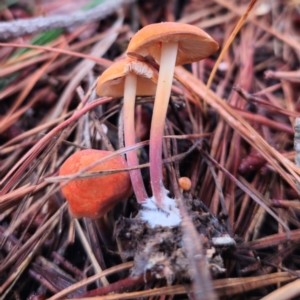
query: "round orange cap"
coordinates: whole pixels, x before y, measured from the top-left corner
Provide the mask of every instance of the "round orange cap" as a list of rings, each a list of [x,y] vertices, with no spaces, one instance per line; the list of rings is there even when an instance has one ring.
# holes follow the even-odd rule
[[[130,177],[128,172],[121,172],[98,177],[74,180],[62,187],[62,192],[69,204],[69,210],[72,216],[77,218],[88,217],[92,219],[96,219],[101,217],[115,206],[116,203],[125,198],[129,197],[132,192]],[[91,164],[112,153],[113,152],[100,150],[89,149],[87,150],[79,151],[69,157],[62,166],[59,174],[61,176],[74,174]],[[90,172],[119,169],[127,167],[125,159],[120,156],[116,156],[87,171]]]
[[[129,73],[133,73],[137,75],[137,83],[136,96],[150,96],[155,95],[156,89],[156,85],[158,77],[158,71],[154,67],[149,64],[145,62],[130,58],[126,58],[116,62],[103,72],[101,76],[99,77],[96,89],[96,93],[100,96],[118,97],[122,97],[124,94],[124,88],[125,76],[129,74]]]
[[[180,177],[178,180],[179,185],[182,190],[186,191],[190,190],[192,184],[190,179],[187,177]]]
[[[209,56],[218,50],[219,46],[207,33],[195,26],[187,24],[172,22],[165,22],[161,23],[157,23],[146,26],[136,33],[132,38],[128,46],[127,52],[132,52],[144,56],[151,55],[158,64],[160,62],[161,48],[161,42],[178,42],[178,50],[176,62],[176,65],[186,64],[201,60]]]

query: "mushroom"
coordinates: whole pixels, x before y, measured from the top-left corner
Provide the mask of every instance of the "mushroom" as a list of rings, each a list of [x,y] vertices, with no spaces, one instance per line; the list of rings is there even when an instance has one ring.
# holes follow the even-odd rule
[[[76,218],[87,217],[93,219],[98,219],[105,215],[109,211],[121,200],[129,197],[132,192],[130,178],[127,172],[120,172],[99,177],[83,179],[79,179],[71,181],[64,186],[62,186],[62,192],[69,204],[69,210],[71,215]],[[88,149],[77,152],[69,157],[63,164],[60,169],[59,176],[72,175],[86,167],[112,153],[109,151]],[[121,156],[116,156],[90,169],[88,172],[94,172],[108,170],[114,170],[127,167],[125,159]]]
[[[97,94],[101,96],[122,97],[124,93],[124,130],[125,146],[128,147],[135,144],[135,133],[134,118],[135,96],[151,96],[155,94],[158,75],[157,69],[145,62],[130,58],[126,58],[116,62],[110,67],[99,77],[96,90]],[[141,173],[139,169],[129,171],[134,192],[139,203],[143,203],[148,197],[144,185]],[[133,167],[139,164],[138,158],[135,149],[126,154],[128,165],[128,167]]]
[[[167,22],[148,25],[143,28],[134,35],[128,46],[127,52],[129,56],[131,52],[143,56],[151,55],[160,66],[158,81],[151,125],[150,138],[150,170],[151,184],[154,200],[159,208],[165,209],[169,202],[167,198],[167,192],[163,185],[162,162],[162,141],[165,121],[171,89],[175,65],[188,64],[206,58],[218,50],[218,44],[206,33],[197,27],[187,24],[183,24],[172,22]]]
[[[178,179],[178,183],[182,193],[184,191],[188,191],[190,190],[192,185],[191,180],[187,177],[181,177]]]

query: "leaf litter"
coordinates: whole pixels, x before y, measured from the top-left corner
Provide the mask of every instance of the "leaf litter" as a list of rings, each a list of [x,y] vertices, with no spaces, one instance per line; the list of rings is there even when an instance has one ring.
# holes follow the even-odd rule
[[[164,0],[126,3],[122,10],[115,6],[115,12],[98,21],[58,30],[57,34],[21,35],[0,44],[0,237],[0,299],[53,299],[70,298],[87,299],[93,296],[97,299],[210,299],[240,297],[248,299],[287,299],[298,296],[299,258],[299,166],[295,165],[294,136],[295,118],[299,117],[299,36],[300,10],[297,1],[280,0],[272,1],[180,1]],[[114,150],[122,154],[131,149],[124,148],[122,136],[122,102],[118,99],[104,98],[98,99],[94,92],[96,78],[114,61],[122,57],[132,35],[141,27],[160,21],[176,21],[195,25],[207,31],[221,46],[220,52],[202,61],[176,69],[165,129],[164,148],[164,184],[178,202],[183,219],[181,227],[152,229],[136,217],[140,208],[133,195],[119,204],[100,221],[83,220],[75,221],[70,217],[58,182],[72,179],[57,177],[60,166],[74,151],[87,148]],[[34,7],[29,1],[15,1],[1,8],[1,21],[27,20],[44,14],[47,27],[47,16],[81,10],[87,2],[38,1]],[[143,142],[136,145],[146,189],[150,192],[148,147],[149,131],[153,102],[153,97],[138,97],[136,109],[136,132]],[[190,191],[179,190],[178,179],[183,176],[191,179]],[[101,5],[100,1],[91,1],[91,5]],[[92,176],[106,175],[87,173]]]

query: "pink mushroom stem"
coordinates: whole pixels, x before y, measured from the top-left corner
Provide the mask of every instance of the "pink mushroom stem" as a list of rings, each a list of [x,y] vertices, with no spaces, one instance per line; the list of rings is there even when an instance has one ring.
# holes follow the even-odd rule
[[[165,208],[164,202],[164,198],[166,194],[163,184],[162,163],[162,146],[164,127],[167,111],[170,96],[175,65],[178,47],[178,43],[170,42],[168,43],[162,43],[161,51],[160,66],[158,81],[154,105],[151,127],[150,138],[150,167],[151,185],[154,198],[158,207]]]
[[[131,73],[126,76],[125,80],[124,89],[124,132],[125,146],[128,147],[133,145],[136,143],[135,138],[135,125],[134,118],[135,102],[137,82],[137,74]],[[136,169],[129,172],[133,189],[137,199],[138,203],[143,203],[148,197],[144,185],[140,169]],[[128,167],[134,167],[139,165],[139,162],[136,150],[132,150],[126,154]]]

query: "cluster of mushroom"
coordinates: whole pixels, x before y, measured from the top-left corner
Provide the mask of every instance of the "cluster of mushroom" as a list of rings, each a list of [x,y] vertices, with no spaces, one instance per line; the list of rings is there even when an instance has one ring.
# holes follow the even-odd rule
[[[99,77],[96,93],[100,96],[108,96],[117,98],[124,97],[124,134],[125,146],[129,147],[135,144],[134,108],[135,108],[135,96],[144,96],[155,95],[150,134],[150,169],[151,185],[153,196],[149,198],[145,189],[140,169],[129,171],[132,186],[138,202],[142,204],[141,218],[149,223],[153,227],[157,225],[168,226],[177,226],[181,220],[179,211],[174,200],[168,197],[168,192],[163,185],[162,162],[162,143],[165,121],[171,90],[175,66],[194,62],[206,58],[218,50],[218,44],[206,33],[197,27],[191,25],[172,22],[166,22],[149,25],[143,28],[134,35],[128,46],[127,53],[128,57],[116,62]],[[128,167],[136,167],[139,163],[137,154],[134,149],[126,154]],[[146,55],[152,57],[159,66],[159,71],[145,59]],[[132,57],[141,57],[141,59]]]

